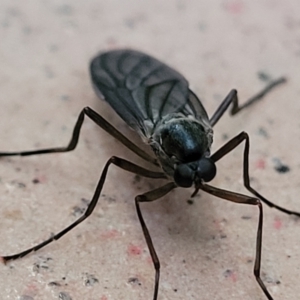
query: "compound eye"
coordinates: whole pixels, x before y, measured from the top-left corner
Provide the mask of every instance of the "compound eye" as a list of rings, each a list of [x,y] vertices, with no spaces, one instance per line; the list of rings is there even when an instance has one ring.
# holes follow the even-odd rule
[[[177,185],[181,187],[191,187],[193,183],[194,179],[194,172],[188,165],[184,164],[181,164],[177,166],[174,172],[174,180]]]
[[[216,167],[214,162],[209,158],[202,158],[199,162],[197,170],[197,176],[207,182],[211,181],[215,176],[216,174]]]

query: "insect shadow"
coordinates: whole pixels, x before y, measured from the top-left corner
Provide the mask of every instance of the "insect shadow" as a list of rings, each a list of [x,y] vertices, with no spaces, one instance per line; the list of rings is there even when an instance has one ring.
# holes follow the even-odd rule
[[[68,146],[29,151],[15,152],[0,152],[0,156],[25,156],[69,151],[74,150],[77,145],[84,117],[87,116],[103,129],[144,160],[161,169],[157,172],[152,171],[121,158],[113,156],[107,161],[102,172],[93,196],[84,214],[69,226],[45,241],[31,248],[16,254],[1,257],[4,263],[8,261],[23,257],[29,253],[35,251],[60,238],[91,215],[97,203],[107,176],[108,169],[112,164],[137,175],[155,179],[168,179],[167,184],[135,197],[135,207],[152,260],[155,270],[155,278],[153,300],[158,298],[160,272],[160,263],[153,244],[150,234],[144,221],[140,207],[140,203],[153,201],[162,197],[174,189],[180,187],[188,188],[194,186],[193,198],[201,190],[215,196],[232,202],[258,206],[259,216],[256,241],[256,252],[254,266],[254,276],[265,295],[269,300],[273,299],[260,276],[263,220],[263,209],[262,202],[285,213],[300,216],[300,213],[289,210],[272,203],[251,187],[249,176],[249,153],[250,141],[247,132],[242,132],[224,144],[221,148],[211,155],[210,150],[213,139],[213,127],[232,104],[230,114],[234,115],[256,102],[263,97],[276,86],[285,82],[285,77],[272,81],[260,92],[242,105],[238,103],[237,91],[233,89],[227,95],[210,119],[201,102],[193,92],[189,89],[187,80],[178,72],[154,58],[143,53],[131,50],[116,50],[100,54],[93,59],[90,65],[90,73],[94,88],[99,97],[107,102],[122,119],[134,130],[139,134],[141,138],[155,152],[152,157],[120,132],[100,115],[89,107],[85,107],[81,112],[75,125],[71,139]],[[216,176],[216,163],[223,157],[244,142],[243,165],[243,176],[244,186],[255,196],[252,197],[222,189],[206,184]]]

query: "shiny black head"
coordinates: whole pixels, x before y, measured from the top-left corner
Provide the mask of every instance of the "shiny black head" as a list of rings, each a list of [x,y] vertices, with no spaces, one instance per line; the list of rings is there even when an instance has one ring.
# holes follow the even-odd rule
[[[177,185],[181,187],[191,187],[194,182],[201,181],[209,182],[215,177],[216,173],[216,167],[214,162],[210,158],[202,157],[199,161],[188,163],[179,164],[175,167],[174,174],[174,180]]]

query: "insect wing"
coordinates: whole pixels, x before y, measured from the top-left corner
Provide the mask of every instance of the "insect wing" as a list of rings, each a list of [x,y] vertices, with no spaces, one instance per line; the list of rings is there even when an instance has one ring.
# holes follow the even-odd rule
[[[188,88],[188,82],[181,74],[154,58],[141,52],[130,50],[116,50],[101,54],[93,59],[90,66],[93,85],[98,95],[110,104],[110,105],[120,116],[125,122],[143,136],[150,137],[157,123],[165,116],[174,113],[181,113],[187,116],[191,115],[196,118],[206,119],[208,124],[208,118],[204,108],[198,99]]]

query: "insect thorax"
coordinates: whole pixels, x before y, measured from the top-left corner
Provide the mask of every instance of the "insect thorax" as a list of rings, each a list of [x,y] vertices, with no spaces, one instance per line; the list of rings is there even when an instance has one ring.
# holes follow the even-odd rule
[[[158,159],[163,169],[169,176],[173,177],[175,166],[179,164],[188,163],[200,160],[203,157],[209,157],[210,153],[210,149],[213,139],[213,132],[211,127],[200,120],[195,119],[192,115],[188,117],[177,113],[175,114],[169,115],[162,119],[160,123],[156,127],[151,139],[150,144]]]

